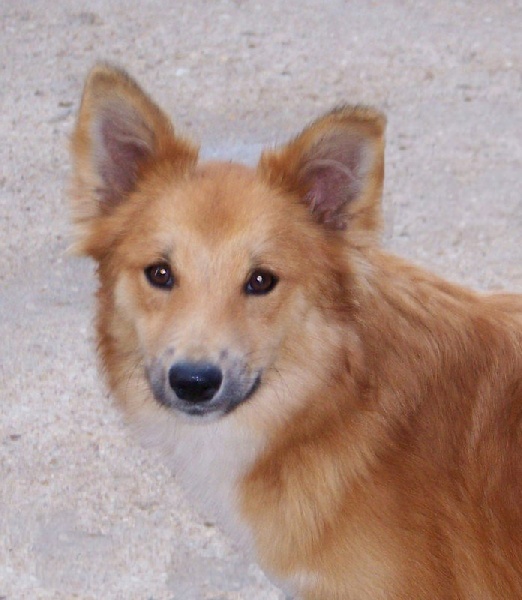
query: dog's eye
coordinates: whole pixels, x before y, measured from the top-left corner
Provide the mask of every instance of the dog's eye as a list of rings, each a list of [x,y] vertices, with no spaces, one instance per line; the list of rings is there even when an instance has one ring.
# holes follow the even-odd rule
[[[278,277],[266,270],[255,270],[250,276],[245,286],[245,292],[250,295],[261,295],[266,294],[272,291],[278,282]]]
[[[145,268],[144,273],[150,284],[156,287],[169,290],[174,286],[174,278],[170,266],[166,263],[162,262],[151,265]]]

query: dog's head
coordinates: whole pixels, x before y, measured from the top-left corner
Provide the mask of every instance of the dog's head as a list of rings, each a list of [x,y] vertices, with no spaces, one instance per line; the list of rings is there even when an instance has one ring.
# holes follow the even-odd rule
[[[75,172],[73,193],[78,250],[98,261],[101,286],[98,325],[102,354],[113,387],[122,401],[134,392],[128,386],[144,384],[151,399],[190,416],[211,418],[224,415],[261,395],[263,390],[291,376],[292,366],[299,363],[303,382],[320,361],[336,359],[323,353],[335,336],[333,325],[350,306],[350,250],[370,242],[379,222],[379,205],[383,174],[383,115],[369,108],[343,107],[324,115],[283,148],[265,151],[255,169],[231,163],[199,163],[197,147],[175,133],[168,118],[126,73],[107,65],[95,66],[87,80],[72,144]]]

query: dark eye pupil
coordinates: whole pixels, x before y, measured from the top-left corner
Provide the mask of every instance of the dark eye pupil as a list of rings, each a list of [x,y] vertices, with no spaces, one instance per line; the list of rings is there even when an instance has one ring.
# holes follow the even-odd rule
[[[255,271],[250,277],[246,286],[246,292],[249,294],[257,295],[269,293],[274,288],[278,281],[277,277],[268,271]]]
[[[173,279],[171,270],[169,265],[165,263],[158,263],[150,266],[145,269],[145,274],[148,280],[152,285],[156,287],[168,289],[172,288],[173,284]]]
[[[165,282],[168,280],[169,274],[167,269],[163,267],[159,267],[154,270],[154,279],[159,283]]]

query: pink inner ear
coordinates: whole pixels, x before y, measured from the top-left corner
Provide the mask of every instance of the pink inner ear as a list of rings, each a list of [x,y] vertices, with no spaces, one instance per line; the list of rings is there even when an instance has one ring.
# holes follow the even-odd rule
[[[346,205],[355,200],[361,191],[365,168],[362,163],[364,155],[364,140],[348,131],[343,131],[322,139],[311,151],[300,175],[309,186],[309,190],[305,198],[318,221],[325,224],[334,229],[344,229],[347,225],[347,216]]]
[[[347,218],[343,209],[348,202],[355,198],[359,190],[359,184],[354,173],[349,170],[344,164],[331,160],[318,160],[307,165],[306,178],[311,186],[304,200],[309,204],[311,212],[315,215],[318,221],[336,229],[345,229],[347,222]]]
[[[108,206],[112,206],[118,203],[135,188],[139,168],[152,153],[153,135],[151,131],[135,111],[126,106],[108,105],[103,111],[97,122],[97,129],[93,138],[94,153],[98,172],[103,182],[103,188],[98,191],[101,201]]]

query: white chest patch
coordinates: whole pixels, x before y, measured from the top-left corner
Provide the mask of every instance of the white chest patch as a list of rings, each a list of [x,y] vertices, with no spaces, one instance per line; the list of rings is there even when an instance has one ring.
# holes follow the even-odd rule
[[[183,417],[158,409],[140,414],[134,424],[140,438],[145,445],[159,450],[168,466],[172,469],[191,501],[208,517],[216,520],[218,525],[246,550],[251,551],[253,544],[247,525],[241,519],[239,513],[237,487],[240,478],[257,457],[262,447],[262,440],[253,436],[252,432],[241,428],[231,415],[218,421],[203,423],[192,421],[185,421]]]

